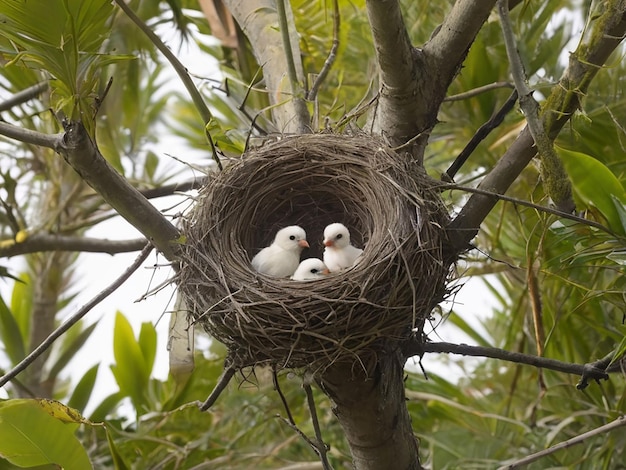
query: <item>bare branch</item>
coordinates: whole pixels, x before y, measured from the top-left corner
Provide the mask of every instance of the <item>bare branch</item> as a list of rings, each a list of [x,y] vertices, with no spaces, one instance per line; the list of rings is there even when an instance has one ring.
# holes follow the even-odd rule
[[[15,94],[10,98],[0,103],[0,112],[7,111],[14,107],[27,102],[41,94],[44,91],[48,89],[48,81],[43,81],[27,88]]]
[[[81,319],[92,309],[111,294],[127,280],[141,265],[147,258],[154,247],[150,244],[146,244],[143,250],[132,264],[110,285],[98,294],[69,318],[55,330],[38,346],[16,366],[0,378],[0,387],[2,387],[30,365],[34,361],[51,347],[53,343]]]
[[[339,39],[341,20],[339,9],[338,0],[333,0],[333,42],[328,56],[324,64],[315,81],[311,87],[307,95],[307,99],[311,101],[315,101],[319,89],[321,85],[326,78],[335,61],[337,51],[339,47]]]
[[[226,367],[218,379],[217,383],[214,389],[206,400],[199,406],[201,411],[207,411],[217,400],[219,396],[226,387],[234,375],[236,370],[232,367]]]
[[[593,78],[623,39],[626,32],[626,2],[607,2],[607,10],[593,23],[599,26],[591,35],[591,43],[582,43],[570,57],[570,62],[559,83],[555,86],[542,111],[542,115],[549,137],[553,140],[575,111],[580,108],[580,99],[586,91]],[[503,195],[513,182],[536,154],[533,140],[527,126],[520,134],[493,169],[480,184],[478,188]],[[497,198],[477,194],[472,196],[449,226],[450,239],[457,250],[464,250],[477,233],[482,222],[497,202]]]
[[[72,236],[44,233],[37,233],[27,237],[24,241],[17,242],[13,240],[6,240],[0,241],[0,257],[9,257],[31,253],[50,251],[60,251],[87,252],[113,254],[138,251],[142,249],[148,241],[144,238],[128,240],[114,240]]]
[[[518,96],[518,92],[514,90],[507,100],[497,112],[484,124],[478,129],[452,164],[441,177],[442,180],[452,182],[458,170],[462,167],[481,141],[487,137],[491,131],[498,127],[504,120],[506,116],[513,108]]]
[[[474,97],[492,90],[504,88],[510,88],[515,89],[515,87],[512,83],[508,82],[495,82],[489,84],[472,89],[465,92],[460,93],[453,95],[448,96],[442,101],[449,102],[460,101]]]
[[[586,440],[593,437],[613,431],[613,430],[626,425],[626,416],[621,415],[613,421],[605,425],[599,427],[593,430],[579,435],[575,437],[562,442],[542,451],[535,453],[506,465],[499,467],[497,470],[516,469],[536,461],[543,457],[547,456],[556,452],[584,442]]]
[[[498,10],[506,48],[516,89],[519,96],[520,105],[526,117],[528,127],[535,143],[541,161],[542,177],[546,191],[559,209],[565,212],[574,212],[575,208],[570,181],[561,161],[557,155],[552,142],[548,137],[539,114],[539,105],[533,97],[532,92],[527,84],[527,80],[518,50],[509,16],[509,9],[508,0],[498,0]]]
[[[186,67],[180,62],[176,56],[163,42],[134,12],[123,0],[115,0],[115,2],[124,12],[139,28],[150,40],[155,46],[166,58],[170,63],[178,75],[181,81],[187,90],[205,125],[205,132],[212,150],[212,157],[221,171],[222,165],[212,139],[209,133],[206,129],[206,125],[212,118],[212,114],[190,76]]]
[[[0,134],[15,140],[25,143],[44,147],[52,149],[58,152],[62,145],[63,137],[64,133],[52,134],[47,134],[22,128],[2,121],[0,119]]]
[[[177,241],[180,236],[178,229],[173,225],[136,189],[127,182],[125,178],[112,168],[100,153],[81,123],[73,122],[67,125],[62,147],[57,150],[82,178],[88,184],[98,192],[106,202],[145,236],[171,261],[175,260],[178,249]]]
[[[573,363],[569,363],[553,359],[509,351],[497,348],[465,345],[443,342],[436,343],[414,344],[408,345],[405,356],[409,357],[412,355],[424,353],[449,353],[475,357],[484,357],[533,366],[576,375],[597,381],[601,380],[607,380],[609,377],[605,369],[598,368],[594,363],[582,365]]]
[[[307,402],[311,416],[313,426],[316,438],[315,444],[315,448],[323,465],[323,470],[333,470],[328,460],[327,451],[328,449],[322,438],[321,431],[316,411],[315,402],[310,384],[304,382],[303,387],[307,397]]]

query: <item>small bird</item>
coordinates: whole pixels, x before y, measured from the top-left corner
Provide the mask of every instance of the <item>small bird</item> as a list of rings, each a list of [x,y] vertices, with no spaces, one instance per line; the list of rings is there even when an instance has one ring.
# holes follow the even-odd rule
[[[346,268],[352,267],[363,252],[363,250],[355,247],[350,244],[350,234],[348,229],[341,223],[334,223],[327,226],[324,231],[324,238],[323,242],[325,247],[323,256],[324,262],[331,272],[336,272]]]
[[[301,262],[293,275],[291,279],[300,281],[321,279],[330,272],[322,260],[318,258],[308,258]]]
[[[271,245],[261,250],[258,254],[254,256],[251,262],[254,269],[260,273],[276,277],[287,277],[293,275],[299,265],[300,255],[303,249],[309,247],[306,237],[306,233],[304,229],[298,226],[288,226],[278,231]]]

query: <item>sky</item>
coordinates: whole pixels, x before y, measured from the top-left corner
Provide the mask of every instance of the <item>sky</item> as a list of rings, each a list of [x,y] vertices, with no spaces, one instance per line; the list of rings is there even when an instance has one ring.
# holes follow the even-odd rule
[[[101,364],[94,392],[87,413],[109,394],[118,389],[109,367],[114,362],[113,349],[113,328],[116,312],[121,312],[127,317],[137,336],[142,322],[149,322],[156,327],[158,340],[157,353],[153,376],[164,381],[168,374],[168,360],[167,345],[170,310],[173,305],[174,288],[170,285],[155,294],[143,298],[146,294],[173,275],[163,257],[156,257],[154,252],[141,268],[122,286],[85,316],[84,320],[87,325],[97,322],[97,327],[79,355],[71,362],[67,370],[74,385],[89,368],[97,363]],[[63,312],[66,317],[73,314],[83,305],[115,280],[137,257],[137,253],[114,255],[85,253],[80,255],[77,265],[75,291],[78,295]],[[487,336],[480,323],[494,305],[494,300],[480,279],[463,280],[466,284],[454,297],[454,310],[463,316],[467,322]],[[123,240],[140,237],[138,230],[119,217],[115,217],[88,231],[88,236]],[[207,76],[218,71],[217,66],[207,62],[206,54],[198,61],[198,51],[188,47],[182,47],[178,54],[179,58],[189,69],[192,74]],[[184,151],[186,161],[195,165],[194,159],[206,162],[206,156],[191,153],[183,148],[181,142],[172,137],[163,141],[152,150],[159,156],[167,159],[169,155],[179,156]],[[452,377],[461,377],[466,373],[447,359],[429,355],[422,361],[426,370],[436,370],[439,374],[444,367]],[[433,340],[471,343],[470,339],[453,326],[444,322],[430,335]],[[164,198],[153,202],[161,209],[173,205],[177,198]],[[183,91],[183,87],[173,74],[168,86],[173,90]],[[6,299],[10,292],[11,285],[4,282],[0,287],[0,292]],[[420,370],[416,362],[410,360],[406,367],[416,371]],[[452,306],[452,300],[441,304],[446,313]],[[21,265],[19,259],[8,261],[19,270]],[[0,390],[0,398],[6,397],[5,391]],[[198,70],[199,63],[203,69]]]

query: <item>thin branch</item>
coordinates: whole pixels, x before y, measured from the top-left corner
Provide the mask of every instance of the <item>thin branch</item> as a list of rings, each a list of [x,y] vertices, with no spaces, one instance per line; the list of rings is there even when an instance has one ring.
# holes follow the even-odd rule
[[[472,98],[479,95],[496,89],[507,88],[515,89],[515,86],[509,82],[495,82],[489,84],[472,89],[468,91],[453,95],[448,96],[442,101],[447,102],[452,102],[464,100]]]
[[[580,100],[594,77],[611,54],[622,41],[626,32],[626,5],[610,1],[606,11],[593,22],[598,27],[591,34],[592,41],[588,43],[581,43],[575,52],[570,55],[570,62],[558,84],[554,86],[542,113],[548,134],[553,140],[580,105]],[[508,149],[493,169],[480,183],[479,188],[503,195],[536,154],[533,140],[527,126]],[[449,226],[450,239],[454,247],[460,251],[465,250],[478,231],[480,225],[496,204],[497,198],[477,194],[472,196]]]
[[[208,183],[208,177],[201,177],[184,182],[161,186],[153,188],[140,190],[140,192],[146,199],[152,199],[169,196],[181,192],[186,192],[195,189],[199,189]]]
[[[514,469],[524,466],[556,452],[584,442],[586,440],[590,438],[610,432],[618,428],[626,425],[626,416],[622,415],[613,421],[588,432],[584,433],[555,445],[549,448],[502,466],[497,469],[499,470]]]
[[[218,379],[217,383],[215,387],[211,393],[203,403],[199,407],[201,411],[206,411],[215,403],[222,392],[226,387],[234,375],[236,370],[232,367],[226,367]]]
[[[428,342],[422,345],[410,344],[405,355],[408,357],[414,353],[419,354],[420,350],[426,353],[449,353],[475,357],[484,357],[533,366],[580,376],[597,381],[601,380],[608,380],[609,376],[606,370],[596,367],[600,362],[581,365],[573,363],[569,363],[552,359],[490,347],[474,346],[442,342],[432,343]]]
[[[205,132],[212,150],[212,156],[219,169],[222,170],[222,165],[217,152],[213,141],[206,127],[206,126],[212,118],[212,114],[190,76],[186,67],[180,62],[176,56],[148,26],[143,20],[137,16],[124,0],[115,0],[115,2],[131,21],[133,21],[170,63],[179,77],[189,94],[205,125]]]
[[[507,100],[497,112],[484,124],[479,128],[461,152],[456,158],[452,164],[441,177],[444,181],[452,182],[457,172],[467,160],[482,140],[483,140],[504,121],[505,116],[513,109],[519,93],[515,89]]]
[[[0,134],[15,140],[25,143],[49,148],[57,151],[62,147],[63,133],[53,134],[47,134],[23,128],[4,122],[0,120]]]
[[[486,190],[484,189],[468,187],[457,184],[447,184],[445,183],[438,187],[445,189],[456,189],[467,192],[490,197],[496,200],[500,200],[523,206],[532,208],[540,211],[596,228],[614,237],[620,237],[614,232],[609,228],[597,222],[565,212],[545,206],[540,205],[527,201]]]
[[[316,438],[316,443],[315,447],[322,463],[324,470],[332,470],[327,454],[328,448],[323,440],[319,423],[316,411],[315,403],[311,386],[307,383],[302,384],[307,397],[307,402],[311,416],[313,426]]]
[[[142,249],[148,241],[144,238],[125,240],[114,240],[85,237],[67,236],[55,234],[43,233],[37,233],[27,237],[24,241],[17,242],[13,240],[6,240],[0,241],[0,257],[9,257],[31,253],[50,251],[60,251],[83,252],[104,253],[112,255],[114,254],[138,251]]]
[[[511,71],[519,97],[520,105],[525,115],[528,127],[535,143],[541,161],[542,177],[547,194],[551,197],[557,207],[564,212],[574,212],[575,206],[572,193],[571,182],[554,148],[552,140],[547,135],[542,119],[540,118],[539,105],[532,95],[518,50],[509,15],[509,7],[508,0],[498,0],[498,11],[506,49],[511,67]]]
[[[338,2],[340,0],[333,0],[333,39],[331,48],[327,58],[315,81],[308,92],[307,100],[311,101],[315,101],[319,89],[321,85],[326,78],[335,61],[337,52],[339,47],[339,40],[341,20]]]
[[[56,329],[38,346],[18,364],[8,372],[0,378],[0,387],[2,387],[30,365],[34,361],[51,347],[53,343],[81,319],[92,309],[106,298],[125,282],[141,265],[147,258],[153,248],[152,244],[146,244],[144,248],[134,262],[110,285],[99,293]]]
[[[29,101],[35,98],[43,92],[48,89],[48,81],[43,81],[14,94],[12,97],[0,103],[0,112],[7,111],[11,109],[16,106],[20,105]]]
[[[275,368],[273,368],[272,373],[272,379],[274,388],[277,392],[280,398],[284,408],[287,414],[289,423],[295,427],[296,425],[295,421],[292,415],[286,399],[283,393],[278,380],[277,372]]]

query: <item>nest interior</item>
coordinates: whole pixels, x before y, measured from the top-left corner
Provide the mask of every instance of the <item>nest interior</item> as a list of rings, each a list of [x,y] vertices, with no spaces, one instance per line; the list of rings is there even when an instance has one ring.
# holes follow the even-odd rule
[[[377,139],[362,135],[313,134],[286,138],[250,151],[212,178],[200,194],[196,205],[182,225],[187,238],[180,272],[179,285],[193,320],[228,347],[231,364],[237,368],[260,364],[270,364],[278,368],[309,367],[321,370],[336,361],[358,361],[366,365],[383,348],[399,344],[412,336],[420,336],[425,319],[444,294],[450,266],[443,260],[444,226],[448,215],[433,182],[418,164],[398,155]],[[352,244],[365,249],[361,261],[351,269],[329,275],[321,280],[300,282],[261,275],[253,270],[249,260],[262,248],[270,244],[277,230],[288,225],[300,225],[306,230],[310,248],[303,251],[302,258],[322,257],[323,228],[332,222],[341,222],[350,229]]]

